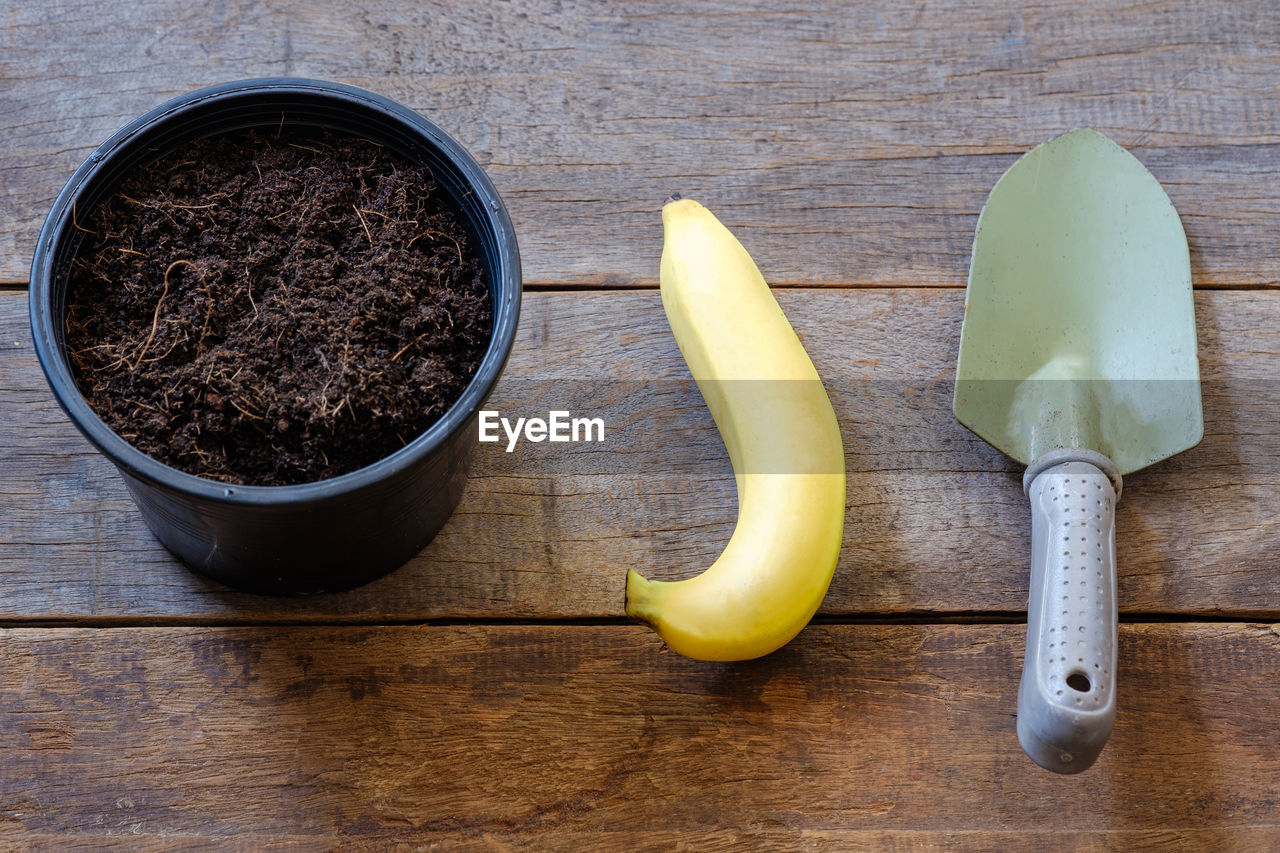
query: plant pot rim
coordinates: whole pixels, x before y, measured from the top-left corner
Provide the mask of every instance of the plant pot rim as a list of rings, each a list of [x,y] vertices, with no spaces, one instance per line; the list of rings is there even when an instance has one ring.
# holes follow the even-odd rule
[[[75,171],[54,202],[39,235],[32,262],[30,289],[30,313],[35,352],[58,402],[87,439],[123,471],[139,479],[217,503],[270,506],[324,501],[354,492],[399,473],[435,451],[454,431],[463,428],[489,395],[504,367],[515,337],[521,294],[521,275],[518,249],[508,212],[491,180],[465,148],[436,124],[411,109],[378,94],[344,84],[305,78],[278,77],[241,80],[213,85],[174,98],[150,110],[115,132]],[[94,178],[119,158],[130,157],[136,138],[208,101],[224,102],[239,96],[265,93],[317,97],[383,113],[438,151],[457,170],[470,190],[480,198],[484,218],[497,243],[498,268],[485,270],[494,280],[493,291],[511,306],[505,310],[495,304],[493,334],[476,374],[459,397],[439,420],[399,450],[363,468],[328,479],[286,486],[239,485],[216,481],[180,471],[145,454],[114,432],[85,401],[72,374],[56,326],[64,321],[54,305],[56,242],[72,222],[76,204]]]

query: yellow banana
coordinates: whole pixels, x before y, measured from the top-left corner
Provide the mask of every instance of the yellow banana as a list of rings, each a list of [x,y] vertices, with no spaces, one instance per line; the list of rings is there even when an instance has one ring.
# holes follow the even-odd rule
[[[844,515],[845,481],[842,441],[832,406],[810,359],[748,252],[711,212],[693,200],[671,200],[663,207],[664,243],[660,272],[661,298],[674,336],[721,434],[735,472],[739,501],[737,526],[721,556],[699,576],[672,582],[651,581],[631,569],[626,583],[626,613],[649,623],[675,652],[700,660],[745,660],[768,654],[792,639],[812,618],[829,587],[841,546]]]

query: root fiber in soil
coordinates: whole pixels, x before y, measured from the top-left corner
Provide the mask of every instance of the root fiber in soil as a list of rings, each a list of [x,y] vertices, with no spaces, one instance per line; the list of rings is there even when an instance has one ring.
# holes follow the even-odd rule
[[[429,427],[456,401],[477,370],[492,334],[489,292],[456,208],[429,171],[370,141],[323,132],[269,129],[213,137],[188,144],[130,175],[110,198],[74,221],[84,240],[69,269],[66,327],[68,351],[79,388],[108,426],[143,452],[173,467],[203,477],[233,484],[288,485],[325,479],[359,469],[401,448]]]

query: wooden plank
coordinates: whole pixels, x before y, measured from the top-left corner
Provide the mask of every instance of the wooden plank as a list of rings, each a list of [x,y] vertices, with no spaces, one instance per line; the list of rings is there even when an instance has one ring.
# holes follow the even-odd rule
[[[969,850],[1007,849],[1001,842],[1064,841],[1067,849],[1266,849],[1280,838],[1280,771],[1273,759],[1273,711],[1280,699],[1280,628],[1239,624],[1144,624],[1121,626],[1121,706],[1113,736],[1097,765],[1078,777],[1060,777],[1033,766],[1017,746],[1014,712],[1023,633],[1019,626],[814,626],[776,655],[746,665],[703,664],[664,652],[658,639],[640,627],[522,627],[39,629],[5,630],[0,661],[0,735],[7,759],[0,765],[0,840],[18,847],[30,836],[63,843],[138,835],[164,849],[202,837],[364,848],[400,843],[481,849],[571,848],[660,849],[686,838],[729,849],[783,850],[874,841],[879,849],[916,849],[944,841]]]
[[[1280,180],[1280,86],[1274,36],[1280,28],[1280,7],[1268,0],[1191,6],[1171,0],[1121,4],[1091,15],[1070,0],[1011,6],[948,0],[905,10],[898,3],[706,2],[696,9],[668,0],[608,5],[519,2],[499,4],[370,0],[353,13],[346,3],[238,0],[189,7],[157,0],[125,4],[106,27],[94,4],[26,1],[9,5],[0,26],[0,121],[8,132],[0,159],[0,281],[23,281],[39,224],[69,173],[114,129],[169,97],[219,80],[289,74],[355,83],[397,98],[435,119],[478,155],[510,205],[532,283],[602,286],[650,284],[655,280],[660,236],[656,207],[673,189],[704,200],[733,225],[775,284],[959,284],[964,280],[975,217],[994,181],[1021,151],[1077,125],[1094,125],[1133,149],[1167,186],[1188,227],[1198,284],[1274,286],[1280,279],[1280,256],[1257,248],[1269,245],[1280,200],[1265,189]]]
[[[752,827],[717,830],[674,831],[652,826],[641,832],[540,830],[535,838],[522,837],[515,847],[504,847],[495,835],[464,839],[450,836],[440,843],[422,842],[416,836],[406,843],[412,850],[473,851],[515,850],[550,851],[578,850],[662,853],[673,850],[714,850],[720,853],[755,853],[759,851],[827,850],[831,849],[893,853],[909,851],[948,851],[952,853],[989,853],[993,850],[1051,850],[1066,853],[1183,853],[1188,850],[1205,851],[1229,850],[1233,853],[1273,853],[1280,838],[1280,831],[1272,827],[1232,827],[1221,829],[1142,830],[1057,832],[1028,828],[1020,830],[960,832],[949,831],[791,830]],[[50,835],[16,834],[24,850],[54,853],[124,851],[135,853],[183,852],[211,843],[208,837],[196,835],[149,835],[131,832],[127,835]],[[216,846],[272,853],[279,851],[323,851],[336,841],[310,836],[266,836],[237,834],[234,839],[219,839]],[[335,839],[344,850],[383,850],[386,844],[376,840],[359,842],[347,835]]]
[[[0,619],[409,620],[440,618],[620,618],[626,567],[663,577],[689,576],[712,562],[729,536],[736,514],[736,495],[722,445],[666,326],[657,293],[529,293],[514,354],[491,404],[513,418],[565,407],[604,417],[609,427],[605,444],[527,445],[510,454],[494,444],[476,445],[472,478],[458,511],[438,539],[399,572],[350,594],[297,599],[269,599],[235,594],[186,573],[153,541],[109,464],[86,444],[53,402],[30,349],[23,293],[0,293],[0,584]],[[822,612],[826,616],[961,613],[1021,614],[1027,601],[1028,517],[1019,468],[957,424],[950,411],[950,389],[963,297],[953,290],[785,290],[778,295],[828,384],[845,436],[849,502],[842,559]],[[1118,514],[1119,601],[1123,612],[1277,617],[1274,577],[1280,569],[1280,520],[1273,511],[1280,466],[1278,293],[1210,291],[1197,298],[1207,437],[1198,448],[1128,478]]]

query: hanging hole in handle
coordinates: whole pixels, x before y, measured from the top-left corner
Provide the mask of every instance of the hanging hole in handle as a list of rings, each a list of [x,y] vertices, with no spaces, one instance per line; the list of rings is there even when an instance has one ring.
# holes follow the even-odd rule
[[[1092,686],[1089,678],[1085,673],[1077,671],[1068,675],[1066,681],[1067,685],[1078,692],[1085,693],[1089,692]]]

